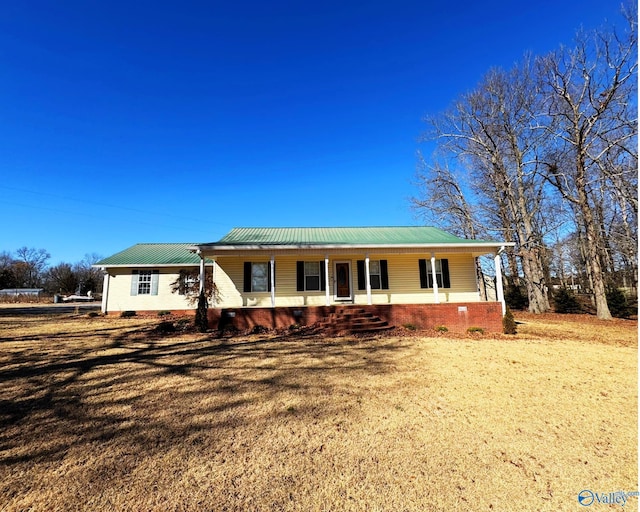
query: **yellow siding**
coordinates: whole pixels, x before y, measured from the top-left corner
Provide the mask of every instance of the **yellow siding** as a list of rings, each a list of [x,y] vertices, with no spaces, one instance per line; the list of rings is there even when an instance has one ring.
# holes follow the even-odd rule
[[[372,295],[376,296],[380,294],[388,295],[388,297],[372,297],[372,303],[435,303],[433,290],[420,288],[418,261],[421,255],[398,255],[382,259],[388,259],[389,275],[389,291],[372,291]],[[462,254],[437,254],[438,259],[447,258],[449,262],[451,288],[439,288],[439,299],[440,303],[451,302],[469,302],[478,301],[479,297],[477,292],[473,256]],[[430,255],[423,255],[422,259],[427,259],[427,267],[430,271]],[[363,297],[358,297],[356,303],[366,303],[366,293]]]
[[[216,272],[216,283],[220,292],[220,301],[217,305],[221,307],[237,307],[248,306],[271,307],[271,292],[243,292],[244,270],[244,261],[258,262],[270,262],[269,256],[266,257],[255,257],[248,259],[233,257],[217,258],[218,268]],[[277,306],[282,306],[325,305],[325,292],[297,292],[296,287],[296,262],[302,258],[292,256],[276,257],[276,281],[275,285]],[[321,261],[319,257],[308,257],[307,261]]]
[[[420,288],[418,260],[422,258],[429,260],[431,255],[407,254],[403,255],[370,253],[370,260],[386,259],[388,263],[389,290],[372,290],[372,304],[396,303],[435,303],[433,290]],[[226,256],[217,258],[216,282],[221,295],[217,307],[235,307],[249,306],[271,307],[271,292],[243,293],[244,261],[261,262],[269,262],[269,255],[257,256]],[[276,306],[289,307],[309,305],[326,305],[325,291],[300,292],[296,290],[296,264],[297,260],[325,262],[323,255],[288,255],[276,256],[276,279],[275,288]],[[436,254],[437,259],[447,258],[449,262],[451,288],[438,290],[440,302],[469,302],[480,301],[476,286],[474,262],[471,253]],[[335,256],[329,255],[330,304],[335,304],[334,267],[336,261],[349,261],[351,266],[351,284],[353,295],[353,302],[357,304],[367,304],[366,290],[357,290],[357,260],[365,259],[363,254],[340,254]]]
[[[215,281],[218,291],[218,299],[214,307],[243,307],[243,298],[241,293],[243,288],[242,284],[243,280],[243,261],[237,258],[225,258],[223,266],[221,264],[222,258],[217,263],[214,276]]]
[[[171,291],[171,284],[178,278],[180,268],[159,268],[158,295],[130,295],[132,268],[110,268],[107,311],[150,311],[195,309],[195,305],[189,302],[186,297]],[[425,303],[435,303],[433,289],[420,289],[418,258],[430,259],[430,254],[371,254],[370,260],[386,259],[388,263],[389,290],[372,290],[372,304],[394,303],[398,304]],[[269,262],[269,255],[258,256],[227,256],[218,258],[214,276],[219,295],[213,307],[271,307],[271,292],[243,293],[244,261]],[[276,306],[286,307],[311,306],[321,306],[326,304],[325,291],[314,291],[300,292],[296,290],[296,264],[297,260],[325,262],[322,254],[304,255],[288,254],[276,257]],[[439,289],[439,302],[470,302],[479,301],[472,255],[462,253],[436,254],[437,259],[445,258],[449,259],[451,289]],[[349,262],[351,266],[351,284],[353,304],[367,304],[366,290],[357,290],[357,260],[365,259],[363,254],[342,254],[329,256],[329,280],[330,304],[336,304],[334,280],[335,261]]]

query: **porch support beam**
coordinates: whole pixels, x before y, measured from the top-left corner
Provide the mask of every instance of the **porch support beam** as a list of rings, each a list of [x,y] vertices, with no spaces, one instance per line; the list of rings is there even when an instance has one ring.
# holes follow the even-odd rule
[[[431,254],[431,267],[433,283],[434,300],[436,304],[440,304],[438,285],[437,280],[436,263],[436,259],[435,254],[433,251]]]
[[[217,298],[216,289],[216,282],[217,274],[216,270],[217,264],[215,256],[213,259],[212,266],[212,280],[211,287],[212,285],[211,296],[211,304],[214,308],[216,303]]]
[[[371,305],[372,303],[371,289],[370,276],[370,262],[369,253],[365,253],[365,278],[367,298],[367,305]]]
[[[205,260],[203,255],[201,251],[199,250],[198,249],[197,253],[200,258],[199,282],[199,294],[202,294],[205,288]]]
[[[102,297],[101,312],[106,315],[107,312],[108,296],[109,290],[110,276],[106,268],[103,268],[104,275],[103,280],[103,290]]]
[[[270,260],[270,278],[271,300],[271,306],[275,308],[275,256],[276,255],[272,254]]]
[[[325,302],[326,306],[330,306],[330,302],[329,271],[329,256],[330,255],[326,254],[324,259],[325,273],[324,271],[325,283]]]
[[[497,300],[501,303],[502,307],[502,311],[503,317],[506,313],[506,303],[504,298],[504,294],[502,273],[501,264],[502,266],[501,253],[504,251],[505,247],[503,246],[495,253],[494,262],[496,277],[496,296]]]

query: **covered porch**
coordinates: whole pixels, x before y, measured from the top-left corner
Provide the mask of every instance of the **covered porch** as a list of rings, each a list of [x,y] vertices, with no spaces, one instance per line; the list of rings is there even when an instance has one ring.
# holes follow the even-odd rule
[[[200,257],[200,284],[203,291],[206,260],[213,261],[213,280],[218,294],[210,305],[213,319],[237,318],[238,327],[251,324],[278,327],[282,324],[308,324],[332,308],[356,306],[378,311],[393,324],[405,323],[424,326],[436,323],[438,318],[472,321],[470,311],[490,311],[501,320],[505,310],[500,253],[507,244],[490,241],[465,240],[431,227],[382,227],[378,228],[236,228],[217,243],[197,245],[192,248]],[[493,256],[496,279],[496,299],[491,306],[480,298],[476,258],[489,254]],[[435,306],[428,317],[434,320],[426,320],[427,306]]]
[[[478,279],[473,282],[473,289],[461,290],[461,286],[454,283],[452,288],[449,260],[460,254],[449,248],[446,253],[403,251],[402,256],[406,259],[409,254],[416,255],[411,262],[398,261],[398,254],[388,252],[372,254],[368,252],[358,254],[351,251],[320,255],[315,251],[281,251],[277,253],[259,254],[242,251],[232,255],[226,254],[220,255],[198,251],[200,258],[200,284],[204,287],[205,258],[213,261],[213,281],[219,285],[230,276],[234,287],[242,294],[242,307],[273,307],[289,305],[318,305],[353,304],[372,305],[376,303],[412,302],[436,304],[461,301],[480,300]],[[500,254],[501,248],[493,253],[496,282],[496,299],[502,306],[503,315],[505,311]],[[412,268],[414,284],[420,283],[419,295],[407,300],[411,294],[411,284],[399,268],[405,263],[416,264],[418,269]],[[460,269],[456,269],[453,279],[459,278]],[[482,254],[464,252],[474,258]],[[242,275],[240,280],[238,268],[242,264]],[[295,289],[292,285],[295,271]],[[390,264],[392,268],[392,274],[390,279]],[[295,260],[295,269],[291,268]]]

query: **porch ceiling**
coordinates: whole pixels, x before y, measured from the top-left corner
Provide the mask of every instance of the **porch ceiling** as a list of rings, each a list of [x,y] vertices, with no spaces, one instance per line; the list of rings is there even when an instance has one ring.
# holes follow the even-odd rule
[[[219,258],[223,257],[240,258],[246,258],[255,257],[257,253],[262,255],[289,256],[304,255],[322,258],[326,256],[335,257],[342,257],[352,255],[361,255],[368,254],[372,257],[379,255],[398,255],[405,254],[428,255],[432,253],[439,254],[470,254],[475,257],[495,253],[500,247],[492,246],[484,248],[472,247],[449,247],[439,246],[427,247],[423,246],[415,247],[391,247],[371,246],[347,247],[342,246],[328,247],[278,247],[270,246],[249,248],[245,247],[219,248],[208,250],[202,249],[202,254],[208,258]]]

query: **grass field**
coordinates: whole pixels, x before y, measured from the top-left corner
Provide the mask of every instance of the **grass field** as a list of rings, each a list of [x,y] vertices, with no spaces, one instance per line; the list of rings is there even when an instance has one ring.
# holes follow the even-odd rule
[[[385,337],[324,339],[319,337],[261,335],[223,339],[197,334],[155,335],[153,329],[159,320],[71,317],[0,316],[0,510],[5,511],[157,511],[390,511],[469,510],[522,511],[605,510],[608,505],[579,506],[578,492],[587,489],[597,493],[638,490],[637,321],[602,322],[588,316],[518,315],[518,336],[449,337],[398,332]],[[623,510],[638,510],[638,497],[629,497]]]

